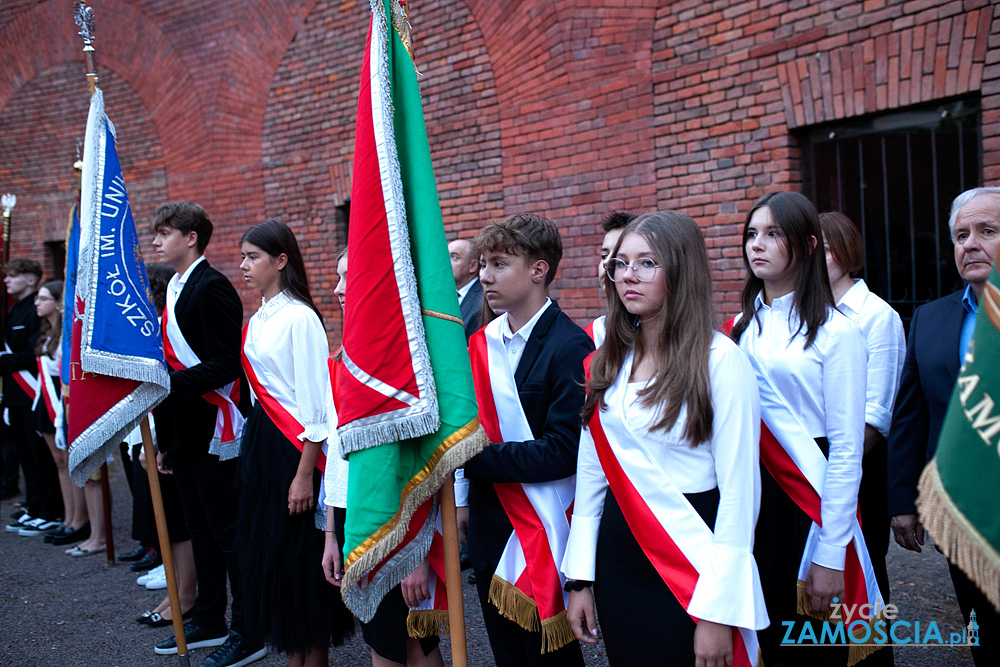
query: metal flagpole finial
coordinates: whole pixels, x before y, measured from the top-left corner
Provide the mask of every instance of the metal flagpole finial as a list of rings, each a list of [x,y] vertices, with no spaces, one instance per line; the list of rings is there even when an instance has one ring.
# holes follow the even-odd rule
[[[80,29],[79,35],[83,38],[85,51],[93,51],[93,47],[95,27],[94,11],[92,7],[88,7],[82,2],[74,2],[74,18],[75,22]]]
[[[10,211],[15,207],[17,199],[16,195],[12,194],[3,194],[0,198],[0,204],[2,204],[3,210],[3,218],[10,218]]]
[[[74,2],[74,18],[76,25],[80,28],[79,35],[83,38],[84,46],[83,50],[85,55],[88,85],[92,96],[98,87],[98,78],[94,63],[95,19],[93,8],[87,6],[82,2]]]

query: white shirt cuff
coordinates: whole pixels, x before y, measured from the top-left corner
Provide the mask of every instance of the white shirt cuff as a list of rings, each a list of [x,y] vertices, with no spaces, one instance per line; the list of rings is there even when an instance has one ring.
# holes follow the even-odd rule
[[[321,443],[325,442],[329,434],[329,424],[326,421],[311,425],[304,425],[304,431],[297,436],[300,442],[308,441]]]
[[[567,579],[590,581],[595,580],[596,564],[596,550],[601,517],[585,517],[574,514],[570,522],[571,527],[563,560],[560,568]]]
[[[696,618],[730,626],[758,630],[766,628],[769,623],[755,559],[750,553],[717,546],[712,551],[707,571],[700,572],[687,612]]]
[[[819,540],[812,557],[812,562],[818,565],[831,569],[841,571],[845,569],[846,554],[847,546],[841,547],[826,544]]]
[[[865,410],[865,422],[878,430],[887,439],[892,416],[891,411],[887,410],[881,406],[873,403],[867,403]]]
[[[456,507],[468,507],[469,503],[468,499],[469,493],[469,481],[464,476],[464,469],[456,469],[454,473],[454,487],[455,503]]]

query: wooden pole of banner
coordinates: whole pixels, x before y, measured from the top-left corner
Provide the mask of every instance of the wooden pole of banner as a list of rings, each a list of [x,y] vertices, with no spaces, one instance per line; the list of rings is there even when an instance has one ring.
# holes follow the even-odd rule
[[[141,430],[146,459],[146,466],[162,558],[168,586],[168,593],[179,660],[181,667],[191,667],[184,632],[182,615],[177,584],[158,475],[148,414],[141,423]],[[81,2],[74,2],[74,21],[80,29],[80,35],[83,39],[86,64],[88,87],[92,97],[98,87],[98,78],[94,61],[94,50],[93,46],[95,30],[94,10]],[[105,498],[105,506],[106,530],[110,530],[110,493]],[[108,489],[107,468],[105,463],[102,467],[102,487]],[[113,559],[110,535],[108,541],[108,555],[109,561]]]
[[[11,211],[16,203],[16,196],[12,194],[3,194],[2,199],[3,211],[2,228],[0,232],[0,263],[5,266],[9,260],[10,248],[10,237]],[[6,338],[6,322],[8,307],[8,296],[5,282],[0,279],[0,337]],[[2,447],[2,420],[0,420],[0,447]],[[0,378],[0,398],[3,394],[3,385],[2,378]],[[1,341],[5,344],[5,340]]]
[[[447,586],[448,617],[451,642],[452,661],[453,667],[467,667],[468,663],[464,611],[458,532],[453,479],[449,477],[440,490],[442,528],[444,541],[445,579]]]
[[[107,463],[105,461],[100,468],[102,501],[105,529],[106,549],[107,565],[112,566],[116,565],[114,547],[113,530],[111,514],[112,506],[112,498],[110,488]]]
[[[168,594],[172,617],[172,621],[178,652],[182,667],[189,667],[189,659],[184,631],[182,614],[166,520],[148,416],[141,421],[141,431],[146,461],[146,469],[151,493],[160,549],[168,586]]]

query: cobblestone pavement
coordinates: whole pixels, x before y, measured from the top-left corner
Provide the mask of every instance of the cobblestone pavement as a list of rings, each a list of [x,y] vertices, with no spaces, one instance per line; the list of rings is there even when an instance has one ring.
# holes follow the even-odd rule
[[[4,532],[0,534],[0,667],[148,666],[169,667],[180,663],[176,656],[155,656],[152,651],[153,644],[172,633],[170,628],[151,629],[135,624],[134,617],[157,604],[166,591],[148,591],[135,585],[136,575],[123,566],[108,567],[103,557],[71,558],[39,539]],[[899,604],[901,620],[937,621],[942,633],[961,630],[963,625],[943,556],[931,548],[917,555],[892,546],[888,558],[893,602]],[[968,649],[899,647],[895,649],[896,664],[902,667],[972,667]],[[493,664],[474,586],[464,584],[469,664],[476,667]],[[130,551],[134,544],[128,537],[131,499],[121,471],[112,466],[113,513],[117,551]],[[330,664],[338,666],[370,665],[370,653],[360,637],[360,630],[348,644],[330,651]],[[608,665],[602,644],[585,649],[587,667]],[[273,654],[255,664],[270,667],[287,665],[285,657]],[[191,652],[191,666],[197,666],[211,650],[203,649]],[[0,504],[0,516],[6,522],[13,508],[10,501]],[[451,664],[448,640],[441,642],[446,664]]]

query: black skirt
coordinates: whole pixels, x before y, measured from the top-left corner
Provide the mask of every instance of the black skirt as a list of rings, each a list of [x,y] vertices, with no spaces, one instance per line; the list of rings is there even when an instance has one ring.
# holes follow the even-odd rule
[[[797,593],[798,571],[812,521],[785,492],[770,474],[765,466],[761,464],[761,508],[756,528],[754,554],[758,567],[764,599],[770,620],[770,627],[757,632],[764,664],[783,662],[790,666],[795,665],[811,666],[828,665],[846,666],[848,657],[847,647],[834,646],[808,647],[780,644],[786,629],[782,621],[793,621],[797,637],[803,623],[813,624],[816,637],[820,636],[821,622],[797,613]],[[828,457],[828,441],[824,438],[817,438],[817,446]]]
[[[44,397],[39,397],[34,410],[35,416],[35,425],[36,431],[40,434],[55,434],[56,430],[47,408]],[[52,377],[57,396],[61,396],[61,384],[59,376]],[[39,392],[45,392],[44,382],[40,379]]]
[[[288,653],[306,653],[313,649],[327,650],[331,644],[340,645],[354,630],[354,617],[343,604],[339,589],[325,580],[321,564],[324,547],[324,533],[315,526],[314,511],[291,517],[288,512],[288,490],[297,470],[301,454],[257,404],[245,424],[240,457],[240,472],[237,482],[240,502],[237,523],[237,540],[240,550],[247,635],[264,639],[278,651]],[[313,499],[318,499],[322,475],[313,469]]]
[[[696,625],[658,573],[635,538],[612,492],[607,491],[599,530],[594,591],[599,623],[610,665],[694,665],[693,637]],[[718,488],[703,492],[684,495],[709,527],[713,529],[719,502]]]
[[[406,664],[407,658],[406,641],[408,637],[407,622],[409,611],[401,592],[401,587],[397,585],[385,595],[371,621],[367,623],[362,623],[362,630],[364,641],[373,651],[386,660]],[[439,644],[439,637],[434,635],[417,639],[425,656],[430,654]]]

